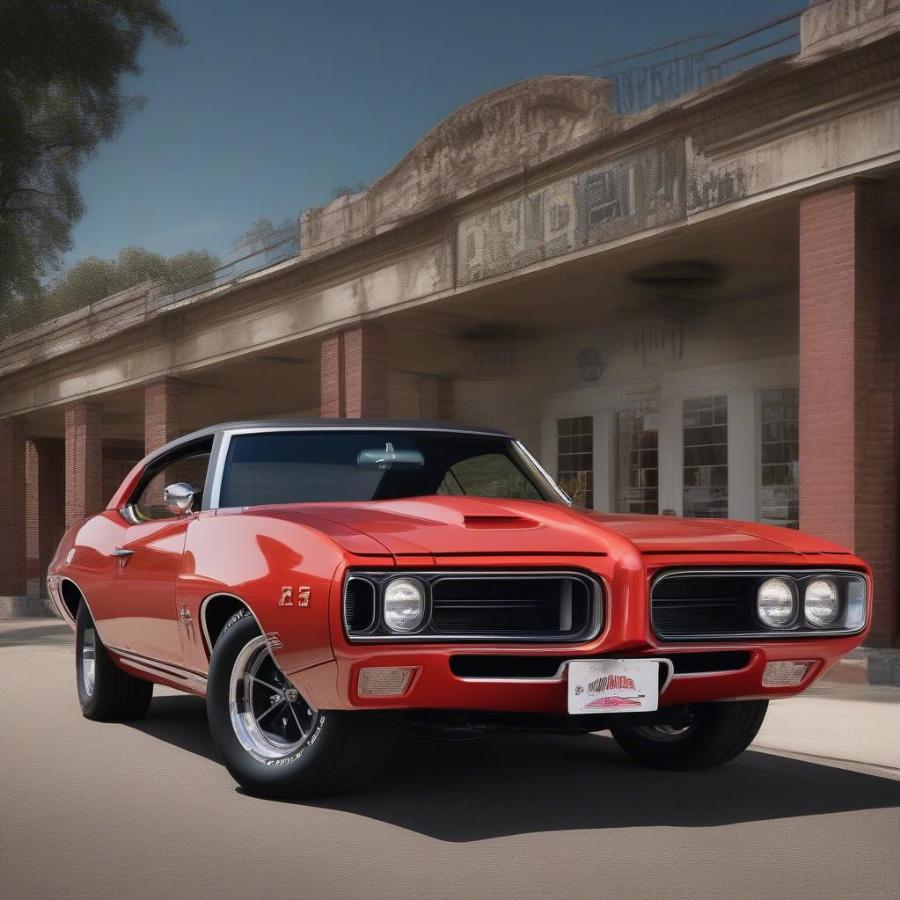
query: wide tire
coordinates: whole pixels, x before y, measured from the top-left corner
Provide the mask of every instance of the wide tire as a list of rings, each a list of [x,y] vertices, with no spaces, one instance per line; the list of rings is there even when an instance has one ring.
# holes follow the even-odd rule
[[[612,729],[612,735],[622,749],[638,762],[649,767],[668,770],[686,770],[720,766],[734,759],[748,747],[759,731],[764,719],[768,704],[767,700],[754,700],[697,704],[692,707],[692,722],[682,731],[665,727],[618,727]]]
[[[273,684],[280,691],[293,696],[296,692],[277,667],[260,638],[260,631],[254,617],[241,611],[229,620],[215,645],[208,676],[207,697],[208,719],[213,740],[231,776],[249,793],[259,796],[281,798],[309,797],[342,792],[360,786],[380,769],[391,753],[400,724],[400,713],[380,711],[314,711],[300,698],[295,700],[297,731],[284,735],[285,747],[283,754],[266,743],[267,735],[254,730],[255,717],[259,717],[266,726],[280,718],[288,724],[289,707],[274,691],[267,700],[265,688],[249,703],[246,695],[256,689],[241,686],[257,683],[245,681],[245,664],[248,659],[263,660],[266,669],[254,669],[267,677],[260,684]],[[266,716],[265,705],[268,701],[279,715]],[[243,718],[235,721],[235,708],[240,708]]]
[[[115,665],[101,641],[87,605],[82,602],[79,606],[76,618],[76,682],[79,701],[83,715],[88,719],[102,721],[120,721],[138,719],[145,715],[152,699],[153,687],[152,683],[131,675]]]

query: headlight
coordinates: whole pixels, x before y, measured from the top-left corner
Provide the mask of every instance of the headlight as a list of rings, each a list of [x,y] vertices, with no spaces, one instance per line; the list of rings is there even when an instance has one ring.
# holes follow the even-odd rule
[[[796,605],[794,592],[791,586],[785,579],[776,577],[765,580],[760,586],[757,593],[757,612],[760,620],[767,626],[777,628],[782,627],[790,623],[796,615]]]
[[[804,611],[806,619],[812,624],[818,627],[824,627],[834,623],[839,610],[839,598],[836,583],[830,579],[816,579],[807,585],[804,596]]]
[[[410,578],[397,578],[389,581],[384,590],[383,601],[383,614],[385,623],[392,632],[411,633],[421,625],[425,617],[426,603],[424,587],[418,580]]]

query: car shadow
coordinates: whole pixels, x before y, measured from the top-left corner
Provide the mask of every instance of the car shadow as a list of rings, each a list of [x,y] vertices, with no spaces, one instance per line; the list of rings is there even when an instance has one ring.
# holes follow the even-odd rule
[[[633,764],[610,738],[598,735],[578,737],[532,734],[496,734],[468,741],[435,739],[403,734],[389,764],[371,784],[358,792],[310,801],[276,801],[343,811],[393,824],[447,842],[463,842],[542,831],[656,826],[701,827],[862,810],[900,807],[900,781],[750,750],[724,768],[696,772],[674,773],[651,770]],[[149,735],[210,759],[217,759],[207,727],[203,701],[190,697],[156,697],[148,716],[133,726]]]

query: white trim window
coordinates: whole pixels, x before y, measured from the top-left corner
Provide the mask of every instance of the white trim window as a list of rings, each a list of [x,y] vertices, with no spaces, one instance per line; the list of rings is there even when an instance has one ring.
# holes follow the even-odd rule
[[[799,398],[798,391],[792,388],[759,391],[760,421],[758,519],[763,523],[795,528],[799,528]]]
[[[593,442],[593,416],[588,416],[574,417],[557,419],[557,481],[560,486],[577,505],[592,508],[594,503],[593,490],[594,451]]]
[[[683,513],[684,517],[727,518],[729,513],[728,466],[728,399],[726,394],[683,400]]]
[[[628,408],[618,411],[616,418],[616,512],[657,515],[659,509],[659,403],[657,395],[635,400]]]

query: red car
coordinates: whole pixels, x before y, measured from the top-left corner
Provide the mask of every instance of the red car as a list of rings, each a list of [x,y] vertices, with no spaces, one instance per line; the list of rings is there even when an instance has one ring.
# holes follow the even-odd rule
[[[77,691],[85,717],[104,720],[140,717],[148,709],[154,682],[205,696],[213,739],[233,778],[256,795],[297,796],[343,789],[362,782],[385,760],[401,724],[473,734],[496,727],[585,733],[608,729],[624,750],[643,764],[669,769],[711,766],[731,760],[749,746],[763,720],[769,698],[797,695],[863,640],[869,620],[872,581],[866,564],[844,548],[792,530],[731,521],[602,514],[575,507],[520,442],[500,431],[415,422],[313,421],[232,423],[195,432],[162,448],[137,464],[103,511],[68,531],[51,565],[48,588],[61,614],[76,630]]]

